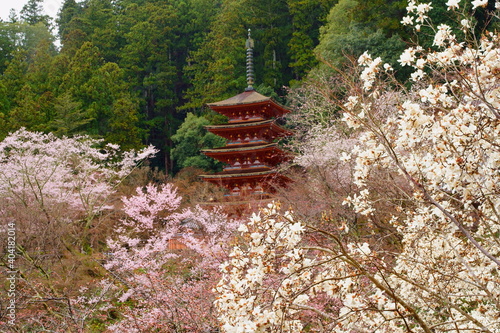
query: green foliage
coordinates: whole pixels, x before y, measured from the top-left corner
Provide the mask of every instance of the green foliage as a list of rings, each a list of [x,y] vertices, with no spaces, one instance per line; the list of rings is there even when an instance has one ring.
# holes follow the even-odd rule
[[[25,85],[18,93],[17,100],[17,106],[12,109],[9,113],[8,125],[7,126],[8,130],[13,131],[19,128],[24,127],[29,130],[34,131],[40,131],[45,119],[44,109],[47,105],[44,102],[43,98],[37,96],[29,85]]]
[[[29,0],[23,7],[20,13],[20,18],[25,22],[30,25],[35,25],[41,23],[47,27],[50,27],[50,17],[47,15],[43,15],[42,12],[43,12],[41,4],[43,3],[43,0]]]
[[[12,54],[13,59],[9,62],[7,67],[0,78],[0,83],[4,88],[4,96],[2,108],[4,113],[8,114],[11,109],[16,105],[16,98],[18,93],[25,84],[25,75],[28,69],[27,52],[23,50],[20,50]]]
[[[401,32],[402,28],[399,22],[402,16],[401,7],[403,1],[382,2],[375,0],[362,2],[355,0],[340,0],[331,10],[328,16],[327,23],[321,30],[320,42],[316,50],[318,57],[340,69],[346,62],[348,56],[358,57],[366,50],[375,57],[381,56],[385,61],[397,66],[397,58],[405,46]]]
[[[9,42],[19,46],[10,54],[11,60],[6,63],[6,67],[0,79],[0,84],[3,88],[0,110],[3,114],[3,125],[0,130],[0,137],[4,137],[9,132],[22,127],[33,130],[45,130],[44,124],[51,119],[53,111],[53,102],[54,94],[48,82],[50,75],[50,64],[55,51],[46,27],[40,24],[29,26],[25,24],[8,24],[3,26],[6,36],[13,37]],[[23,38],[21,42],[17,40]]]
[[[299,80],[318,64],[313,51],[315,46],[319,44],[319,29],[326,21],[327,15],[333,5],[338,0],[288,0],[288,4],[292,23],[293,30],[291,38],[288,44],[289,53],[291,60],[289,66],[293,68],[294,78]]]
[[[83,21],[85,24],[85,31],[89,37],[88,41],[91,41],[102,53],[103,59],[107,62],[119,62],[119,55],[122,45],[123,35],[124,31],[120,27],[116,10],[117,6],[113,4],[113,0],[88,0],[85,9],[83,17]]]
[[[108,141],[119,144],[125,149],[135,149],[142,146],[142,138],[144,135],[144,131],[137,126],[139,120],[139,116],[137,112],[137,101],[129,97],[131,96],[124,96],[115,100],[112,105],[112,114],[109,121],[109,130],[103,137]]]
[[[0,22],[0,74],[5,71],[9,64],[19,52],[25,52],[26,59],[27,63],[31,60],[30,56],[34,54],[40,43],[52,42],[54,38],[48,29],[43,23],[39,23],[32,25],[22,22],[8,23],[10,22]],[[52,52],[55,52],[55,48],[52,47]]]
[[[54,118],[48,125],[48,130],[59,136],[70,136],[82,132],[82,127],[90,122],[93,119],[88,117],[81,107],[81,103],[74,101],[74,100],[70,93],[64,93],[55,100],[54,108],[55,114]]]
[[[76,2],[75,0],[65,0],[59,12],[58,18],[56,20],[57,25],[58,29],[58,34],[63,42],[67,41],[67,32],[71,29],[70,24],[73,18],[80,14],[82,9]]]
[[[189,167],[201,168],[207,171],[213,171],[221,168],[222,164],[219,162],[202,154],[200,149],[219,147],[225,145],[226,140],[209,132],[203,127],[211,124],[205,117],[201,116],[200,117],[188,112],[186,119],[177,131],[172,137],[172,141],[176,144],[171,153],[172,157],[177,165],[178,169]]]
[[[254,0],[245,2],[249,9],[249,18],[248,27],[253,28],[254,32],[253,34],[256,41],[255,58],[255,67],[257,75],[257,83],[262,83],[272,87],[276,90],[289,83],[292,78],[290,66],[290,59],[287,50],[287,46],[291,38],[292,30],[289,8],[286,2],[279,0]]]
[[[55,91],[58,87],[54,85],[54,82],[51,78],[53,74],[52,70],[53,68],[53,62],[56,52],[52,41],[48,40],[43,40],[38,43],[38,45],[31,51],[29,63],[25,76],[25,80],[29,83],[37,94],[42,94]]]
[[[0,72],[4,72],[7,66],[9,61],[12,60],[16,47],[14,40],[15,40],[16,32],[17,29],[14,29],[15,25],[11,23],[1,22],[0,20]]]
[[[192,86],[187,92],[186,96],[189,101],[184,107],[195,109],[207,103],[228,97],[241,91],[245,86],[245,40],[247,32],[243,22],[243,11],[245,7],[241,1],[223,1],[221,9],[212,23],[211,29],[199,49],[191,52],[188,64],[185,69]],[[239,38],[232,37],[237,35]]]

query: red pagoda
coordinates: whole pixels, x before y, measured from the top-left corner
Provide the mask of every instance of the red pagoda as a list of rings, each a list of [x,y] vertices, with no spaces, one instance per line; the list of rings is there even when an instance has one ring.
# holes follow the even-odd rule
[[[222,186],[228,190],[228,196],[249,196],[247,195],[266,197],[273,193],[273,183],[282,185],[289,180],[275,169],[277,165],[287,160],[289,156],[279,148],[275,140],[281,137],[290,135],[291,133],[277,124],[276,119],[281,117],[290,111],[270,98],[256,92],[253,87],[253,40],[249,37],[246,44],[247,52],[247,78],[248,86],[244,92],[225,100],[208,104],[211,109],[229,118],[228,124],[207,126],[207,130],[226,139],[227,143],[225,147],[203,150],[204,154],[225,163],[224,171],[214,174],[200,176],[206,181]]]

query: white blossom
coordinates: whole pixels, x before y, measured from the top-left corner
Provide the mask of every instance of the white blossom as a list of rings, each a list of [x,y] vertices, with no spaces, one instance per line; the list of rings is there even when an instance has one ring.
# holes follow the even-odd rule
[[[500,222],[500,135],[500,89],[498,85],[500,37],[494,33],[485,34],[477,43],[458,42],[450,27],[443,24],[436,28],[433,51],[419,47],[407,48],[399,58],[399,64],[417,69],[411,77],[417,84],[401,88],[393,110],[380,117],[379,98],[398,84],[385,88],[379,83],[388,76],[379,72],[380,61],[365,53],[359,59],[363,91],[345,99],[343,119],[350,129],[360,132],[356,145],[349,150],[336,148],[328,137],[315,148],[317,166],[325,167],[330,163],[353,164],[352,174],[354,191],[345,196],[343,204],[353,209],[360,221],[384,221],[399,238],[396,251],[385,251],[380,239],[349,234],[348,222],[340,221],[330,229],[315,233],[317,221],[306,224],[291,213],[281,214],[275,205],[263,211],[259,221],[251,220],[241,236],[248,241],[224,268],[224,276],[216,288],[219,298],[216,303],[224,332],[243,332],[247,327],[262,332],[300,332],[307,321],[300,322],[305,309],[328,312],[321,326],[307,328],[312,331],[353,332],[374,331],[385,333],[406,331],[465,332],[485,331],[499,333],[500,280],[498,263]],[[432,5],[409,0],[406,24],[432,24],[427,17]],[[388,175],[395,192],[402,193],[399,198],[395,193],[384,197],[378,187],[381,174]],[[339,303],[334,310],[314,306],[317,295]],[[448,10],[459,9],[460,0],[447,0]],[[318,235],[327,238],[326,244],[308,243],[309,237],[315,240]],[[462,29],[474,29],[468,18],[463,17]],[[487,5],[487,1],[472,1],[473,8]],[[379,208],[382,202],[389,202],[392,211]]]
[[[408,15],[406,16],[404,16],[401,22],[404,25],[412,25],[413,23],[413,17]]]
[[[443,46],[446,41],[451,39],[453,36],[451,32],[451,28],[448,25],[442,24],[438,26],[438,30],[434,38],[433,45],[439,46]]]
[[[410,76],[412,81],[418,81],[422,79],[425,75],[425,73],[420,69],[416,70],[418,71],[413,72]]]
[[[448,0],[446,4],[447,6],[447,10],[455,9],[459,9],[459,6],[460,0]]]
[[[366,66],[373,61],[370,55],[365,51],[359,58],[358,60],[358,64],[362,66]]]
[[[471,28],[472,24],[471,26],[471,21],[467,19],[463,19],[460,21],[460,25],[461,24],[463,28]]]
[[[407,48],[401,55],[398,61],[403,66],[410,66],[415,60],[416,49],[412,48]]]
[[[472,1],[473,10],[474,9],[478,7],[486,7],[488,3],[488,0],[476,0]]]

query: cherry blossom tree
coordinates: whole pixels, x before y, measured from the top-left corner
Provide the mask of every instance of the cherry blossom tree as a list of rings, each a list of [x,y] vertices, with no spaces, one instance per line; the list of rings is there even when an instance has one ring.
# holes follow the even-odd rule
[[[358,144],[341,159],[354,162],[352,175],[357,191],[346,197],[344,203],[368,219],[379,212],[380,200],[388,201],[394,209],[386,221],[397,233],[399,241],[393,244],[378,235],[354,236],[342,221],[328,228],[298,220],[293,212],[282,212],[277,205],[271,205],[239,230],[248,243],[234,248],[228,261],[222,266],[223,276],[216,289],[218,296],[216,303],[223,332],[297,332],[301,331],[370,332],[500,332],[500,240],[499,143],[500,100],[498,78],[500,70],[500,36],[486,31],[479,39],[474,34],[474,21],[465,15],[460,0],[447,1],[449,11],[456,14],[467,39],[461,42],[446,24],[434,28],[428,17],[432,4],[409,0],[408,16],[402,21],[420,31],[425,25],[434,31],[434,48],[426,50],[418,46],[409,47],[400,57],[400,64],[413,68],[410,88],[395,81],[391,67],[365,53],[358,59],[362,69],[359,85],[343,103],[344,121],[352,130],[360,132]],[[373,187],[373,178],[382,173],[389,175],[388,180],[396,189],[403,179],[407,186],[394,197],[382,197]],[[487,6],[489,1],[472,1],[472,10]],[[495,11],[490,17],[499,19]],[[388,100],[384,107],[380,100]]]
[[[108,241],[109,257],[105,266],[121,283],[125,290],[119,298],[120,303],[132,303],[133,307],[121,306],[121,320],[108,328],[113,332],[140,332],[157,330],[172,332],[204,332],[218,327],[212,303],[214,298],[211,290],[220,277],[218,266],[227,256],[226,251],[239,222],[231,219],[218,208],[207,210],[197,206],[192,208],[180,209],[181,198],[172,184],[168,183],[159,186],[149,185],[144,188],[138,188],[136,194],[123,200],[126,217],[116,230],[116,237]],[[183,249],[176,250],[181,243]]]
[[[18,242],[22,243],[24,238],[39,239],[33,247],[44,248],[54,248],[51,239],[61,238],[60,232],[67,232],[69,227],[85,231],[95,222],[94,218],[103,211],[111,208],[110,203],[111,196],[121,182],[137,165],[141,161],[155,153],[155,149],[151,147],[138,151],[121,152],[118,146],[110,144],[103,146],[100,141],[86,136],[58,138],[51,134],[34,133],[21,129],[7,137],[0,143],[0,212],[3,221],[14,221],[19,229]],[[28,244],[23,244],[24,248],[29,250]]]
[[[3,271],[15,272],[16,284],[16,305],[19,309],[15,327],[9,326],[10,330],[28,331],[35,327],[49,329],[71,330],[76,327],[81,329],[90,312],[82,311],[78,312],[76,303],[72,304],[74,295],[67,288],[85,267],[94,274],[91,254],[93,250],[87,236],[92,228],[99,224],[101,217],[112,208],[111,204],[118,185],[142,161],[156,152],[152,146],[139,151],[122,152],[118,146],[110,144],[104,145],[101,141],[84,136],[58,138],[51,134],[36,133],[21,129],[6,137],[0,144],[0,248],[7,250],[8,228],[15,230],[15,241],[11,239],[10,251],[2,251],[0,262]],[[10,262],[7,257],[10,252],[14,256]]]
[[[152,146],[137,152],[133,151],[121,152],[119,146],[111,144],[103,146],[101,141],[84,136],[58,138],[51,134],[36,133],[21,129],[7,137],[0,144],[0,196],[3,202],[10,205],[17,205],[29,210],[35,210],[50,224],[57,218],[53,212],[58,205],[63,205],[67,208],[81,212],[87,220],[91,218],[104,209],[109,208],[107,200],[116,187],[137,165],[141,161],[157,152]]]

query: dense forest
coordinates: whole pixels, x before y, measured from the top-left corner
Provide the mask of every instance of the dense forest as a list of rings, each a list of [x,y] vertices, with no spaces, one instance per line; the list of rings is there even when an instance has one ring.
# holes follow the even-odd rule
[[[216,101],[241,92],[245,85],[245,42],[247,29],[251,29],[255,45],[255,66],[258,90],[265,94],[275,96],[284,104],[287,87],[296,86],[324,60],[339,67],[347,55],[359,55],[367,49],[394,62],[409,37],[399,22],[403,16],[405,1],[303,0],[242,1],[202,0],[169,1],[139,0],[105,0],[65,1],[55,21],[42,14],[42,0],[30,0],[20,13],[13,13],[8,21],[0,23],[0,91],[0,138],[21,127],[35,131],[52,132],[59,136],[86,133],[120,145],[126,149],[152,144],[161,150],[156,164],[171,174],[186,166],[183,153],[171,154],[183,137],[174,136],[189,112],[212,123],[223,121],[206,110],[203,103]],[[198,167],[214,168],[209,162],[198,159]],[[194,140],[197,150],[205,144],[202,140]]]
[[[263,332],[500,333],[500,48],[500,0],[450,0],[433,3],[407,0],[65,0],[56,19],[43,15],[42,0],[29,0],[21,11],[0,22],[0,332],[129,332],[224,333]],[[293,110],[279,122],[294,134],[278,143],[290,153],[290,160],[281,164],[278,171],[291,180],[287,185],[274,184],[272,197],[230,196],[219,187],[199,180],[198,174],[215,171],[221,166],[199,150],[224,145],[223,139],[206,131],[204,126],[228,121],[205,105],[241,93],[246,87],[245,42],[249,30],[254,41],[255,89]]]

